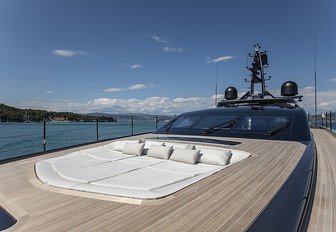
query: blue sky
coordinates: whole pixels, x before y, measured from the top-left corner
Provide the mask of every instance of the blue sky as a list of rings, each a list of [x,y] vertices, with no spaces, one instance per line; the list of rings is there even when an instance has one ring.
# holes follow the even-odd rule
[[[335,62],[336,46],[335,14],[336,2],[331,0],[313,1],[272,1],[268,0],[244,1],[135,1],[105,1],[69,0],[65,1],[29,0],[1,0],[0,8],[0,102],[18,107],[81,112],[103,112],[128,113],[133,112],[175,114],[190,110],[214,107],[215,59],[222,57],[218,63],[218,87],[221,94],[226,86],[234,85],[241,91],[246,91],[248,86],[243,80],[250,74],[246,69],[247,53],[253,52],[253,44],[259,42],[269,53],[270,67],[266,70],[273,80],[268,83],[268,89],[276,93],[285,80],[295,80],[304,96],[304,100],[301,105],[308,111],[313,111],[314,59],[314,33],[317,32],[317,52],[319,111],[336,110],[336,66]]]

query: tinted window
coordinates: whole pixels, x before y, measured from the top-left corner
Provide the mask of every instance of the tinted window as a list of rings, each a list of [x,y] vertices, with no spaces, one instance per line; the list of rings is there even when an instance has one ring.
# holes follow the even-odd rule
[[[206,129],[211,128],[217,126],[219,126],[225,123],[235,119],[238,117],[234,116],[221,116],[216,115],[212,116],[207,116],[201,119],[197,124],[193,126],[193,128],[198,129]]]
[[[196,123],[196,122],[200,120],[202,118],[199,116],[193,116],[189,117],[180,117],[173,123],[172,128],[189,128]]]
[[[242,116],[241,119],[237,125],[235,129],[237,130],[248,131],[267,131],[274,128],[278,127],[287,122],[289,122],[289,116],[287,115],[261,115],[257,116]]]

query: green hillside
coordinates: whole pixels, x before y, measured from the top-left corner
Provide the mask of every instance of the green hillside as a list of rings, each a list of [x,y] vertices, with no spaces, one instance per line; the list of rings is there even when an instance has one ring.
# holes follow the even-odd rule
[[[114,118],[110,116],[92,116],[74,113],[70,112],[56,112],[43,110],[25,109],[21,109],[5,105],[6,104],[0,104],[0,118],[2,122],[40,122],[44,120],[51,121],[61,121],[84,122],[92,122],[97,119],[102,122],[117,122]]]

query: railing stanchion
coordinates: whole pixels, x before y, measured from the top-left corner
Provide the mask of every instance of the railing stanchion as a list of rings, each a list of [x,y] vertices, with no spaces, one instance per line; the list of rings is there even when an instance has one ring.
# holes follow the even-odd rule
[[[332,117],[331,110],[329,114],[330,122],[330,131],[332,131]]]
[[[158,128],[158,115],[156,115],[155,120],[155,127],[157,131]]]
[[[96,141],[99,141],[99,131],[98,118],[96,118]]]
[[[328,112],[326,112],[325,115],[325,120],[326,118],[325,124],[326,129],[328,125],[327,119],[328,121]]]
[[[131,131],[131,135],[134,135],[134,118],[135,117],[131,116],[131,124],[132,130]]]
[[[46,149],[46,120],[43,120],[43,151],[47,150]]]

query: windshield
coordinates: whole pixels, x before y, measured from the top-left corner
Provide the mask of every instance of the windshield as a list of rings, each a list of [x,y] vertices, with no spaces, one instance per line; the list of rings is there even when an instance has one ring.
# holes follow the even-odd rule
[[[209,116],[182,116],[180,117],[172,124],[171,129],[176,128],[200,129],[208,129],[235,119],[238,117],[234,116],[211,115]]]
[[[257,111],[253,109],[241,107],[241,109],[231,108],[220,110],[222,109],[186,113],[178,116],[153,133],[156,134],[184,135],[201,136],[228,137],[279,140],[307,141],[311,139],[310,132],[307,122],[307,116],[304,110],[298,109],[289,109],[267,108]]]
[[[261,114],[259,115],[198,115],[182,115],[177,118],[173,121],[166,124],[163,128],[166,128],[166,132],[174,131],[178,132],[188,131],[190,135],[190,133],[195,133],[195,135],[203,133],[204,134],[209,134],[226,135],[229,133],[249,133],[268,134],[276,130],[276,133],[284,134],[285,133],[290,133],[290,127],[291,115],[286,114],[282,115],[267,115]]]
[[[287,115],[259,115],[257,116],[244,116],[240,119],[235,128],[235,130],[239,131],[264,132],[265,132],[282,125],[285,123],[289,123],[289,116]]]

